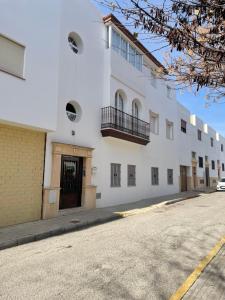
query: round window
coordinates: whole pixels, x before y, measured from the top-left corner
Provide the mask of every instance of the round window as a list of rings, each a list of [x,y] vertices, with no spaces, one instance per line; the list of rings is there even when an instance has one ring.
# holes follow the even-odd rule
[[[71,103],[67,103],[66,108],[66,113],[69,120],[73,122],[76,120],[77,116],[77,112],[75,108]]]
[[[75,40],[75,39],[70,36],[69,35],[68,40],[69,44],[73,52],[77,54],[78,52],[78,46]]]
[[[83,43],[81,38],[77,33],[73,32],[71,32],[68,36],[68,42],[70,47],[75,54],[81,54],[83,51]]]

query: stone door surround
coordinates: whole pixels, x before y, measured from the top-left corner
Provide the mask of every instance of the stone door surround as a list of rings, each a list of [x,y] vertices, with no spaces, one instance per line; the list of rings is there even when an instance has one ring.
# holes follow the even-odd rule
[[[62,155],[82,157],[83,159],[83,172],[82,189],[81,206],[88,209],[96,207],[96,187],[91,184],[92,153],[94,149],[92,148],[85,147],[74,145],[52,142],[52,162],[51,185],[49,188],[44,188],[43,211],[42,215],[43,219],[54,217],[58,215],[59,207],[60,188],[61,170],[61,161]],[[55,202],[51,195],[55,196]]]

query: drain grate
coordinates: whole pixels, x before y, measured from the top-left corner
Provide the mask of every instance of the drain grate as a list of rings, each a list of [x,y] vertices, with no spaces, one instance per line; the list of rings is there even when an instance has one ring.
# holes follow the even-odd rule
[[[80,222],[80,220],[76,219],[72,220],[69,222],[75,224]]]

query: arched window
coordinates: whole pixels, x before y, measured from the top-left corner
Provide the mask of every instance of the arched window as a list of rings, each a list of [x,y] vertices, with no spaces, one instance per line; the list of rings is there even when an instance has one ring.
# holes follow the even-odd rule
[[[137,118],[139,118],[139,109],[138,105],[136,101],[133,101],[132,108],[132,115]]]
[[[125,110],[124,109],[124,102],[123,97],[119,91],[117,93],[116,91],[115,98],[115,108],[121,111]]]

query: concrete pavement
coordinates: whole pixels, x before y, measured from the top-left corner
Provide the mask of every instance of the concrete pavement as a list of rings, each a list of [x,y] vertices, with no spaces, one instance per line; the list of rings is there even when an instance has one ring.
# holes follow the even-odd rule
[[[195,282],[192,286],[187,292],[183,298],[185,300],[193,300],[208,299],[221,300],[225,299],[225,247],[224,245],[216,256],[208,265],[200,276]]]
[[[47,238],[53,236],[58,235],[85,228],[99,224],[112,221],[124,217],[140,213],[141,211],[146,212],[157,206],[172,204],[189,198],[198,196],[198,192],[189,192],[185,193],[181,193],[167,196],[152,198],[132,203],[129,203],[106,208],[89,210],[79,209],[75,209],[63,211],[61,213],[57,218],[47,220],[43,220],[12,226],[5,228],[0,228],[0,250]]]
[[[225,193],[214,193],[167,206],[165,205],[144,213],[121,219],[84,230],[70,233],[36,242],[0,251],[0,300],[15,299],[19,300],[30,299],[60,299],[95,299],[146,299],[163,300],[169,299],[199,263],[209,252],[221,237],[225,235],[225,221],[224,217],[225,203]]]

